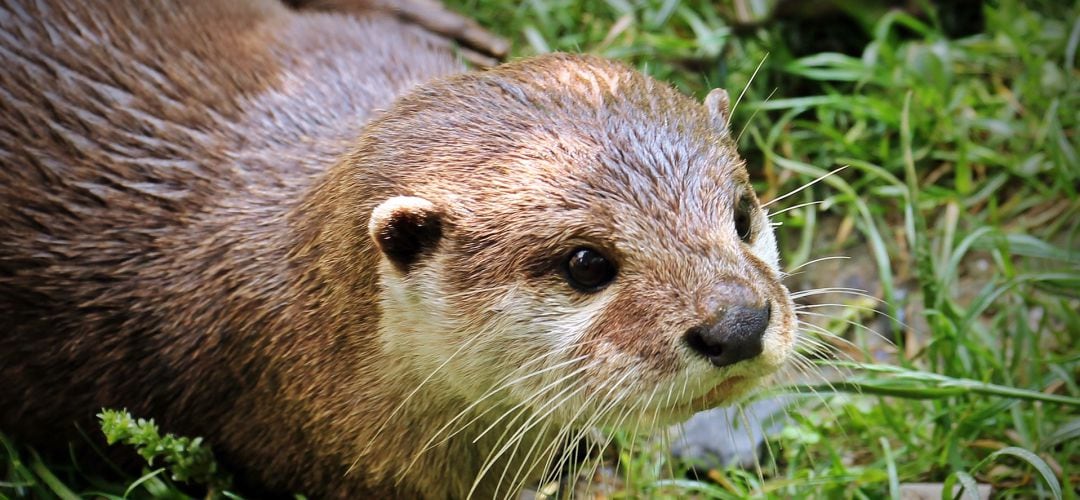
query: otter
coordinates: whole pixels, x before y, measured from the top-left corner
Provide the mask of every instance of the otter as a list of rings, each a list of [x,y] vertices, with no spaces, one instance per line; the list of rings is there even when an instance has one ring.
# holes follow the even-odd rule
[[[340,498],[485,498],[508,495],[539,477],[563,444],[596,427],[636,429],[678,422],[699,410],[729,403],[776,371],[791,353],[796,323],[789,293],[781,283],[776,243],[729,131],[729,95],[718,88],[701,103],[621,64],[588,55],[549,54],[470,73],[444,40],[396,15],[297,9],[275,0],[91,0],[2,0],[0,15],[0,429],[39,448],[66,442],[104,406],[155,419],[165,431],[206,437],[225,467],[259,491]]]

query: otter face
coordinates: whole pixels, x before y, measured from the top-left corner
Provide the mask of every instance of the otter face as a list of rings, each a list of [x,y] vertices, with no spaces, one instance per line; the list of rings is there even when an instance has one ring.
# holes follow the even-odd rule
[[[560,424],[632,426],[669,423],[709,407],[729,403],[776,371],[791,354],[796,323],[790,294],[781,283],[775,239],[728,132],[729,102],[726,91],[714,90],[702,104],[620,65],[591,57],[554,55],[524,61],[427,85],[401,101],[371,129],[363,154],[393,172],[395,195],[374,208],[368,230],[382,253],[382,342],[422,377],[432,377],[463,399],[524,408]]]

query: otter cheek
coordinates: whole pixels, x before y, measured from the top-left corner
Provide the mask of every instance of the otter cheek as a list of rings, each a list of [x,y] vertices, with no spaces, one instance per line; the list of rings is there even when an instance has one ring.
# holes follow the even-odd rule
[[[768,218],[762,209],[763,215],[757,226],[761,229],[751,247],[753,254],[771,267],[774,271],[779,272],[779,255],[773,230]]]
[[[761,356],[766,366],[774,370],[783,365],[793,352],[795,340],[795,322],[793,316],[794,305],[789,298],[788,290],[782,285],[777,286],[783,293],[783,297],[775,302],[776,314],[763,339],[763,351]]]
[[[602,366],[615,372],[633,370],[662,377],[673,375],[681,366],[679,350],[673,346],[669,334],[671,327],[665,322],[678,315],[677,309],[667,300],[650,287],[639,287],[627,286],[614,291],[609,295],[604,296],[605,303],[597,309],[594,318],[582,338],[584,349],[592,358],[601,362]]]

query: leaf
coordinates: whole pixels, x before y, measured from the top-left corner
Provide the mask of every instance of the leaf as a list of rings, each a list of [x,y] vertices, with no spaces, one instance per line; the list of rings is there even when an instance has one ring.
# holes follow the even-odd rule
[[[946,500],[950,498],[966,500],[980,500],[977,482],[970,474],[964,471],[956,471],[948,477],[944,483],[942,490],[942,500]],[[956,481],[959,481],[961,487],[954,495],[949,496],[954,490]]]
[[[159,468],[149,473],[144,475],[135,481],[128,487],[124,493],[123,498],[128,498],[131,493],[137,488],[144,483],[152,479],[165,471],[165,468]]]
[[[31,451],[31,459],[30,468],[57,497],[63,500],[78,500],[79,496],[72,491],[45,466],[36,452]]]
[[[895,500],[900,500],[899,485],[899,479],[895,460],[890,446],[888,440],[884,437],[880,437],[879,441],[882,447],[888,475],[890,497]]]
[[[1040,446],[1044,449],[1050,448],[1060,443],[1074,439],[1080,438],[1080,418],[1074,418],[1061,426],[1049,435],[1044,438]]]
[[[1038,471],[1042,475],[1043,479],[1049,487],[1055,499],[1059,499],[1063,498],[1060,484],[1049,465],[1040,457],[1028,450],[1017,447],[1008,447],[993,453],[987,457],[986,461],[993,460],[1002,455],[1009,455],[1020,459],[1028,463]]]
[[[1040,392],[1032,390],[995,384],[970,379],[951,377],[935,373],[908,369],[891,365],[849,362],[843,361],[818,362],[822,365],[861,371],[867,373],[841,382],[833,382],[828,384],[784,386],[768,393],[789,393],[798,394],[804,392],[828,393],[843,392],[862,394],[873,394],[918,399],[936,399],[961,395],[969,393],[990,395],[1025,400],[1051,402],[1080,408],[1080,398]]]

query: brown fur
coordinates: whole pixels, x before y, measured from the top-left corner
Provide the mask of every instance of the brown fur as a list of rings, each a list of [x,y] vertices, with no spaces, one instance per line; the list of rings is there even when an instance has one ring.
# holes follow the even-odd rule
[[[541,310],[499,310],[497,285],[513,284],[554,311],[594,304],[601,297],[575,295],[552,268],[552,259],[584,241],[617,255],[621,268],[604,313],[594,318],[580,342],[555,361],[577,354],[599,362],[583,368],[581,395],[553,413],[563,420],[604,411],[602,395],[621,391],[640,399],[667,386],[668,400],[701,396],[721,378],[686,381],[692,361],[679,346],[679,335],[709,313],[718,280],[733,279],[778,302],[786,336],[793,330],[790,302],[775,273],[732,235],[731,208],[748,179],[733,145],[706,107],[620,65],[594,58],[554,55],[463,76],[448,49],[422,31],[389,18],[296,12],[270,0],[117,1],[3,0],[0,4],[0,359],[0,428],[32,443],[65,441],[101,407],[126,407],[136,415],[156,418],[166,431],[205,436],[231,470],[273,491],[299,491],[320,497],[465,497],[486,458],[503,444],[499,429],[474,442],[479,431],[549,377],[526,382],[467,414],[479,418],[461,434],[417,456],[432,434],[509,373],[551,350],[547,344],[511,334],[556,321]],[[443,219],[437,251],[409,273],[388,267],[368,236],[368,217],[380,202],[400,194],[435,202]],[[405,299],[445,302],[458,326],[441,333],[430,323],[388,323],[387,279],[409,286]],[[523,453],[529,443],[553,440],[547,424],[535,428],[501,468],[535,471],[544,463]],[[427,334],[438,334],[446,352],[465,351],[428,383],[438,359],[426,358]],[[481,498],[508,487],[491,478],[476,490]],[[466,331],[503,332],[474,342]],[[423,292],[431,282],[443,287],[434,299]]]
[[[156,418],[166,430],[208,437],[237,473],[251,472],[272,487],[313,492],[345,485],[344,472],[355,457],[329,422],[355,413],[356,393],[334,389],[356,378],[374,316],[371,294],[347,299],[354,328],[335,328],[337,318],[318,305],[337,291],[310,264],[320,251],[308,222],[317,214],[297,210],[313,182],[346,148],[368,117],[415,83],[461,69],[447,53],[419,31],[389,20],[361,22],[338,16],[292,12],[272,1],[147,3],[140,0],[95,2],[3,2],[0,19],[0,146],[0,326],[0,380],[4,380],[0,426],[32,442],[84,423],[101,407],[127,407],[136,415]],[[340,358],[313,371],[303,367],[326,355]],[[355,252],[358,261],[375,258],[362,244]],[[397,64],[405,53],[414,65]],[[282,443],[305,443],[292,449]]]

